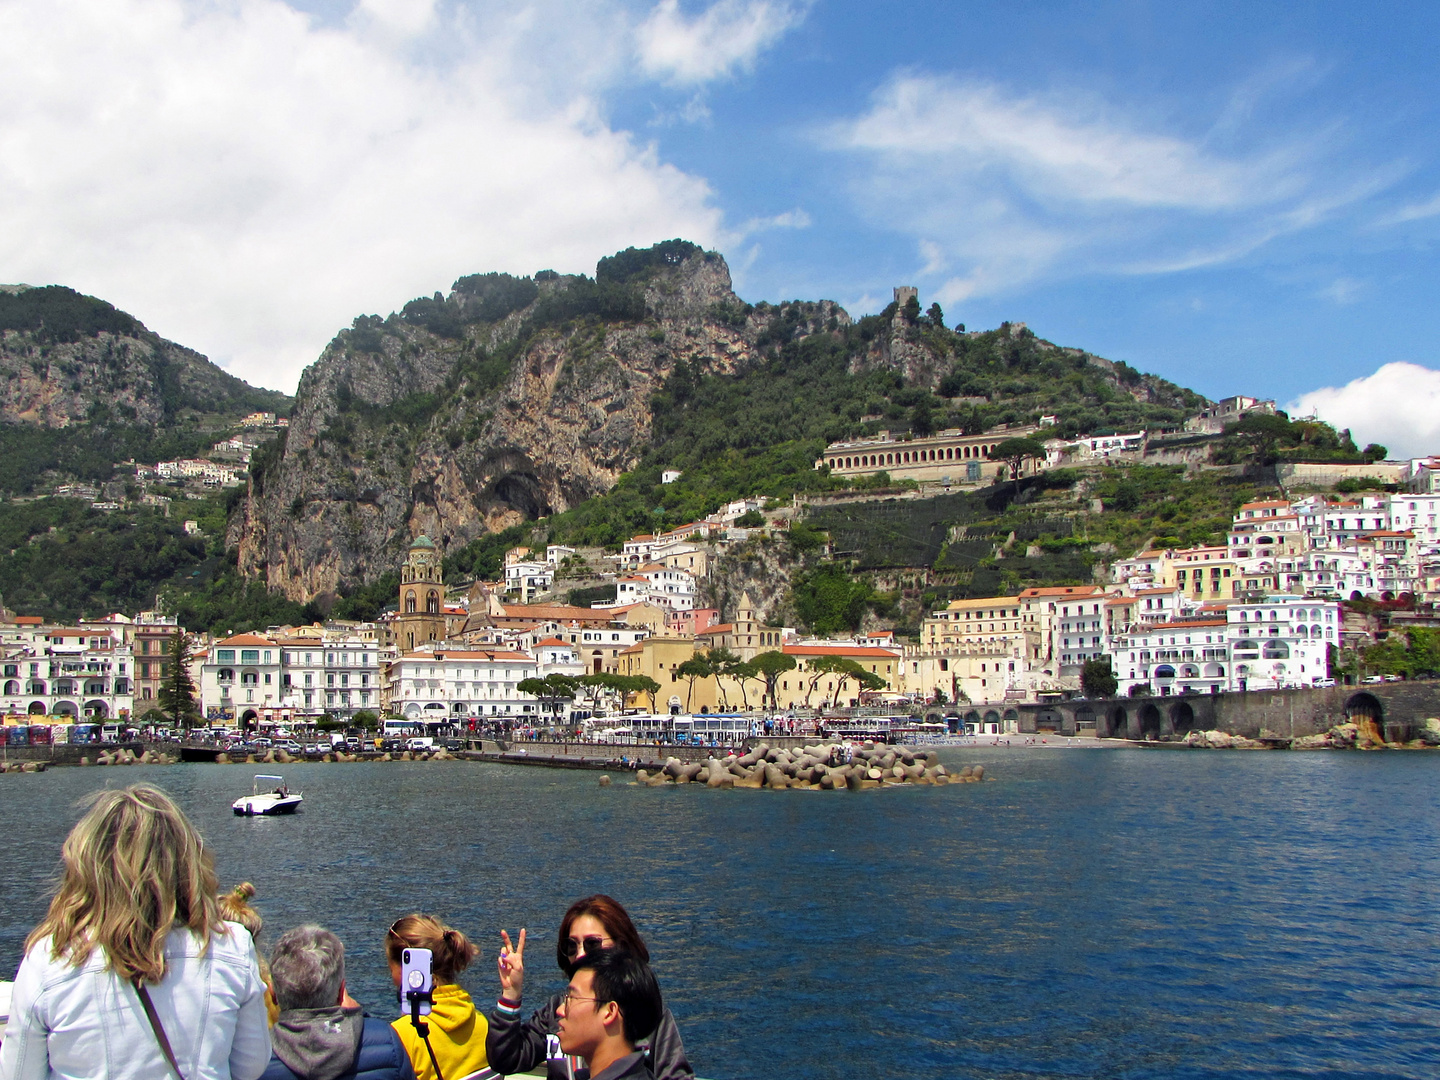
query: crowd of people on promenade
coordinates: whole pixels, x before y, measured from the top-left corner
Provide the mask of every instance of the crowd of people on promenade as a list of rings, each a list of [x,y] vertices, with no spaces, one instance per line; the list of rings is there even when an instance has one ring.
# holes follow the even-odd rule
[[[549,1080],[694,1080],[682,1042],[649,964],[649,951],[625,908],[609,896],[593,895],[572,903],[560,923],[555,960],[569,984],[527,1015],[523,1005],[526,929],[512,939],[503,930],[497,962],[499,997],[487,1016],[456,981],[481,951],[464,933],[430,914],[405,913],[384,930],[385,954],[404,1014],[392,1021],[371,1017],[347,991],[344,943],[332,931],[311,923],[289,929],[264,953],[257,945],[263,926],[248,882],[221,895],[212,855],[191,823],[163,790],[141,784],[99,792],[62,845],[60,880],[44,917],[29,935],[14,983],[9,1020],[0,1049],[0,1080],[446,1080],[485,1080],[544,1067]]]

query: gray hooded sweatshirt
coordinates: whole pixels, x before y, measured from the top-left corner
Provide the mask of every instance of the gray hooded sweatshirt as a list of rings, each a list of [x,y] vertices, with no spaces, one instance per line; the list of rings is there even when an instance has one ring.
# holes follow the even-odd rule
[[[337,1006],[316,1009],[295,1009],[282,1011],[271,1031],[273,1053],[294,1073],[305,1080],[333,1080],[354,1068],[363,1032],[363,1011],[358,1007]]]

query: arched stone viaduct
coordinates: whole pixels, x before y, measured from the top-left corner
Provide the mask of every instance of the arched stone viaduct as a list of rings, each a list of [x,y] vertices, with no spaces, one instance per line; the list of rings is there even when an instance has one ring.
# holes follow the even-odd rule
[[[1249,738],[1292,738],[1321,733],[1358,716],[1373,720],[1386,742],[1403,742],[1414,738],[1423,719],[1440,716],[1440,681],[1414,681],[1311,689],[1293,689],[1220,694],[1106,699],[1076,699],[1054,703],[1010,706],[1019,712],[1019,731],[1028,735],[1050,730],[1065,735],[1084,734],[1133,739],[1182,737],[1191,730],[1218,730]]]

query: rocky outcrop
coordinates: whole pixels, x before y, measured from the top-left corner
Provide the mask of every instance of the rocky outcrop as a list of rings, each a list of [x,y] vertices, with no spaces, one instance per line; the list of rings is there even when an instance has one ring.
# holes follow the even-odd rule
[[[274,460],[262,465],[230,530],[243,572],[300,601],[332,593],[344,582],[372,580],[399,564],[409,539],[424,532],[450,551],[484,533],[567,508],[608,490],[643,454],[651,434],[650,399],[681,361],[699,373],[731,373],[754,359],[776,335],[814,331],[845,312],[826,304],[751,308],[734,295],[724,258],[684,244],[689,253],[637,280],[597,280],[541,274],[533,281],[492,275],[459,280],[448,296],[413,302],[399,316],[362,318],[336,338],[302,377],[286,440]]]
[[[37,288],[0,286],[0,423],[62,428],[102,420],[136,426],[162,427],[199,414],[239,415],[254,410],[286,411],[290,399],[281,393],[256,389],[222,370],[200,354],[159,337],[138,320],[100,300],[60,286]]]

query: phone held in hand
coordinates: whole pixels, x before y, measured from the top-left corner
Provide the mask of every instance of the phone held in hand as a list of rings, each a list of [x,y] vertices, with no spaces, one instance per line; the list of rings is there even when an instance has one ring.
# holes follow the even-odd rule
[[[401,980],[403,1015],[416,1015],[413,1003],[418,1002],[418,1015],[430,1014],[433,999],[432,954],[431,949],[407,948],[402,951]]]

